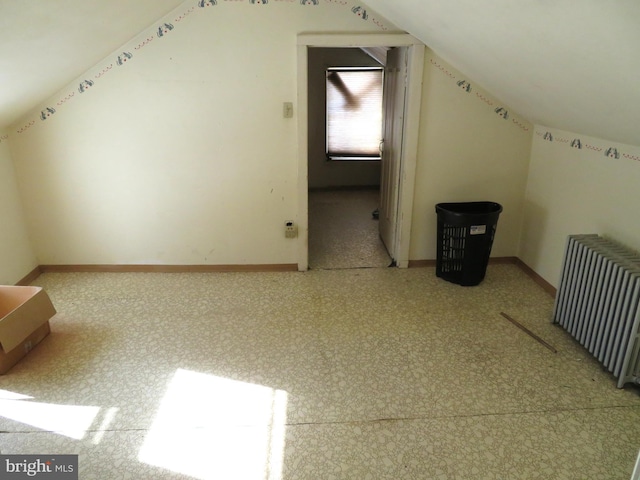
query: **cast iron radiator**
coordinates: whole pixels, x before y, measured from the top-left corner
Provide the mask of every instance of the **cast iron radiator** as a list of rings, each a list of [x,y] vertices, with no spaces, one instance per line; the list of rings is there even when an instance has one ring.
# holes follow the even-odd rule
[[[560,325],[568,332],[595,357],[618,379],[617,387],[621,388],[628,382],[640,383],[639,349],[640,345],[640,255],[624,248],[614,242],[596,235],[570,235],[567,240],[559,288],[556,295],[553,322]]]

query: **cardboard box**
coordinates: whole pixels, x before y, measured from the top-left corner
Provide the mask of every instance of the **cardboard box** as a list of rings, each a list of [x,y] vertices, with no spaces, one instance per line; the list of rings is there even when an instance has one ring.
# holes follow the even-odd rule
[[[47,294],[41,287],[21,286],[0,286],[0,374],[4,374],[47,336],[50,332],[49,319],[55,315],[56,311]]]

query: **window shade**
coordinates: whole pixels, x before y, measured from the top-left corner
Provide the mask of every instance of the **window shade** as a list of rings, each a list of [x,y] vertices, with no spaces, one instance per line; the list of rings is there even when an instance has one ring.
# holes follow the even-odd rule
[[[329,69],[326,76],[327,104],[327,154],[330,158],[337,157],[371,157],[380,158],[379,146],[381,138],[382,120],[382,106],[383,70],[378,68],[359,70]]]

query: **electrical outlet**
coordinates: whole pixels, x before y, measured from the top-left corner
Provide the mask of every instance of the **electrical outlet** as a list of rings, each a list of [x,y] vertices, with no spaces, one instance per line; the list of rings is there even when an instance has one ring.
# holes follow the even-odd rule
[[[296,238],[298,235],[298,228],[293,221],[289,221],[285,222],[285,237],[288,238]]]

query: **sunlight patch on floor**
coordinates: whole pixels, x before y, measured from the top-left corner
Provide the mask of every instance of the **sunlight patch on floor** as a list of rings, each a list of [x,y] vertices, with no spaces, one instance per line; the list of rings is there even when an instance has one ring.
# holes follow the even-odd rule
[[[59,434],[77,440],[82,440],[100,411],[101,407],[91,406],[63,405],[28,401],[20,398],[31,398],[17,394],[13,394],[14,399],[0,400],[0,416],[47,431]],[[4,394],[1,398],[7,398]]]
[[[142,462],[199,479],[212,478],[238,478],[280,480],[282,476],[287,395],[285,391],[186,370],[178,369],[170,382],[138,457]]]

